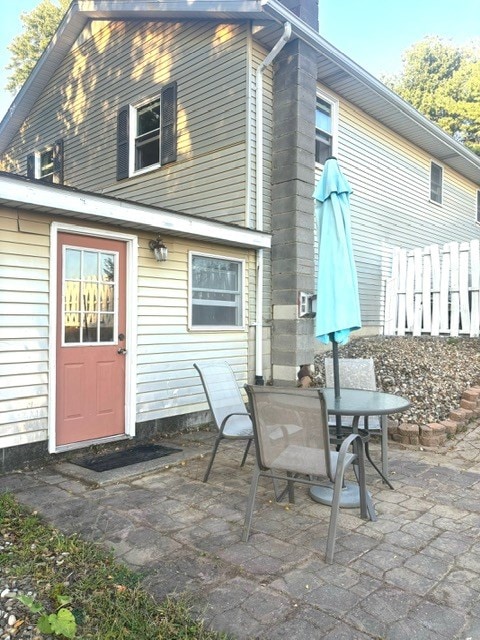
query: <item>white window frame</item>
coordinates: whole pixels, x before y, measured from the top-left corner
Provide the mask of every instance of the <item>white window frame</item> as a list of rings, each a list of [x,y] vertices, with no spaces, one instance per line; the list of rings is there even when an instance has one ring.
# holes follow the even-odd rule
[[[66,314],[64,309],[62,309],[61,326],[61,346],[68,348],[79,348],[87,346],[102,346],[115,344],[116,338],[118,334],[119,292],[119,284],[118,280],[119,268],[119,256],[117,251],[108,251],[94,250],[98,253],[107,253],[112,255],[114,260],[114,271],[118,279],[113,281],[114,289],[114,312],[107,312],[112,314],[114,318],[113,332],[111,341],[92,341],[65,342],[65,318]],[[66,281],[66,276],[65,272],[66,264],[66,253],[68,249],[83,251],[92,251],[91,248],[82,246],[65,244],[63,247],[63,257],[62,262],[63,266],[62,277],[62,300],[66,301],[66,293],[65,289]],[[98,318],[102,313],[97,310]],[[97,325],[97,332],[99,331]]]
[[[56,402],[57,350],[58,346],[55,337],[57,333],[57,296],[61,294],[58,290],[58,234],[64,232],[103,238],[114,239],[125,241],[127,246],[126,301],[126,309],[138,309],[138,236],[119,232],[112,229],[104,230],[53,221],[50,227],[50,266],[49,289],[50,294],[49,315],[49,334],[52,338],[49,342],[49,360],[50,382],[48,398],[48,447],[49,453],[54,453],[60,450],[56,445]],[[136,431],[137,399],[137,333],[138,321],[135,313],[127,313],[126,321],[127,353],[125,357],[126,370],[125,389],[126,397],[125,410],[125,434],[134,438]]]
[[[52,160],[52,171],[49,173],[42,176],[41,174],[42,158],[43,155],[54,150],[54,146],[50,145],[40,150],[34,152],[34,173],[35,179],[42,180],[46,182],[54,182],[55,170],[55,159]],[[45,180],[48,176],[52,176],[52,181]]]
[[[43,175],[42,174],[42,157],[48,153],[53,152],[53,146],[52,146],[38,153],[38,156],[36,156],[36,166],[38,162],[38,176],[40,180],[48,181],[45,179],[51,176],[51,181],[53,184],[55,173],[55,158],[52,154],[52,166],[51,171]],[[37,171],[37,165],[36,167],[36,173]]]
[[[338,99],[318,88],[316,92],[316,97],[329,104],[331,108],[331,121],[332,125],[331,129],[332,145],[331,156],[338,156],[338,135],[339,103]],[[318,167],[322,167],[324,163],[318,162],[315,157],[315,165]],[[316,114],[316,101],[315,103],[315,116]],[[316,133],[315,135],[315,144],[316,142]]]
[[[438,162],[434,160],[431,160],[430,165],[429,188],[430,188],[429,195],[429,201],[434,204],[439,206],[443,204],[444,177],[444,167]],[[440,198],[441,199],[437,200],[432,197],[432,192],[433,182],[432,178],[433,168],[434,165],[439,168],[441,172],[440,193]]]
[[[477,224],[480,224],[480,190],[477,190],[476,193],[476,220]]]
[[[151,102],[158,100],[161,114],[161,95],[159,94],[145,99],[140,102],[133,105],[129,105],[129,175],[131,176],[138,175],[152,171],[161,167],[160,157],[161,159],[161,115],[160,115],[158,144],[159,150],[159,162],[147,166],[140,169],[135,169],[136,144],[135,146],[137,135],[137,111],[142,107]]]
[[[206,253],[198,251],[189,251],[188,272],[188,329],[191,331],[244,331],[246,327],[246,263],[245,259],[236,257],[223,255]],[[192,295],[193,291],[192,280],[193,268],[193,259],[196,257],[209,258],[238,263],[241,269],[240,280],[240,304],[239,315],[241,324],[235,325],[194,325],[192,320],[193,316],[193,299]]]

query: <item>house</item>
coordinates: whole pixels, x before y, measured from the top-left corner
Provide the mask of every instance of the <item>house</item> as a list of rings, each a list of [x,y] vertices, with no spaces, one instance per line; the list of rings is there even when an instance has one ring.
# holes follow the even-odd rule
[[[480,159],[433,124],[320,36],[316,0],[236,0],[179,2],[73,1],[58,31],[0,125],[2,229],[2,295],[6,298],[2,357],[7,374],[0,445],[6,456],[33,456],[33,449],[53,452],[176,424],[195,422],[207,406],[191,364],[197,359],[222,357],[232,362],[240,381],[294,383],[299,365],[312,362],[315,348],[312,319],[299,313],[299,294],[315,289],[315,236],[312,193],[326,157],[335,154],[354,191],[351,199],[353,244],[358,271],[364,334],[382,332],[385,278],[389,275],[392,247],[477,238],[480,218]],[[78,388],[92,377],[82,377],[84,334],[90,347],[101,348],[108,337],[125,367],[116,383],[106,365],[94,398],[105,398],[122,384],[118,412],[125,406],[125,427],[117,433],[88,432],[79,438],[74,426],[59,427],[63,416],[80,415]],[[148,244],[159,235],[169,251],[166,263],[156,263]],[[106,273],[79,277],[79,267],[95,254]],[[110,307],[124,276],[126,299],[114,314]],[[101,357],[87,366],[102,370]],[[94,342],[89,338],[91,327],[97,327]],[[98,400],[99,411],[111,411]],[[128,329],[120,331],[123,315]],[[112,263],[121,270],[112,276]]]

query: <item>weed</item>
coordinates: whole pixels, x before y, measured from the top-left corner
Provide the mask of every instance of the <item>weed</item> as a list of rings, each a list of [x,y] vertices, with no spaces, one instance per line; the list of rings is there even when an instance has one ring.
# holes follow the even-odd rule
[[[70,596],[64,596],[56,595],[58,606],[55,613],[47,614],[43,605],[37,603],[33,597],[26,595],[18,595],[17,599],[28,608],[31,613],[36,614],[40,614],[37,624],[40,633],[53,634],[67,638],[75,638],[77,624],[74,615],[70,610],[65,607],[72,602]]]
[[[227,636],[206,630],[202,622],[192,618],[184,599],[168,599],[159,605],[140,585],[141,576],[115,561],[113,554],[105,551],[95,544],[82,541],[77,535],[65,536],[43,522],[35,515],[22,508],[11,495],[0,493],[0,539],[9,542],[0,555],[0,580],[22,579],[27,578],[36,594],[35,599],[20,598],[30,624],[38,624],[40,632],[61,637],[95,640],[226,640]]]

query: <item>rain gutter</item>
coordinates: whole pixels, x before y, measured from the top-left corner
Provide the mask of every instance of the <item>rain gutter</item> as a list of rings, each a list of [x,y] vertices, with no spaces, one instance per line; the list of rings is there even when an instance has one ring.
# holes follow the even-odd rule
[[[258,66],[256,72],[256,98],[255,102],[256,122],[256,231],[263,231],[264,214],[263,205],[264,188],[263,181],[264,144],[263,123],[263,75],[265,71],[290,39],[292,32],[290,21],[285,21],[283,34],[262,62]],[[256,292],[255,373],[255,384],[264,385],[263,370],[263,295],[264,265],[263,249],[258,249],[256,259],[256,269],[257,273]]]

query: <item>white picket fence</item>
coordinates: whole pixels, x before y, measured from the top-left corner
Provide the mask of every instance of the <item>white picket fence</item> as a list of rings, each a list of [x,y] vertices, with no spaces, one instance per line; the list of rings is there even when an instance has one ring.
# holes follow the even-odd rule
[[[386,283],[385,314],[384,333],[388,335],[441,335],[478,337],[480,332],[480,244],[478,239],[468,242],[433,245],[408,251],[404,249],[395,248],[393,253],[392,276]]]

